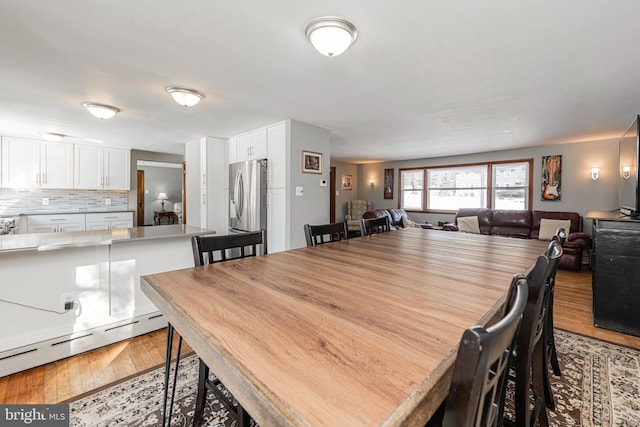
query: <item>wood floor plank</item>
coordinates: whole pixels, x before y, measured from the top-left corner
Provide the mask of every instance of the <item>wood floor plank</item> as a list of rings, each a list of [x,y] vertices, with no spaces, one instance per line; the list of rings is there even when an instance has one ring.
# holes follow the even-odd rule
[[[120,342],[23,372],[0,378],[0,403],[56,403],[72,397],[164,363],[166,340],[166,328],[145,335]],[[586,268],[579,272],[560,270],[557,275],[554,314],[556,327],[573,332],[635,348],[640,350],[640,338],[594,327],[592,316],[591,272]],[[182,355],[192,350],[184,341]],[[174,357],[178,338],[174,337]]]

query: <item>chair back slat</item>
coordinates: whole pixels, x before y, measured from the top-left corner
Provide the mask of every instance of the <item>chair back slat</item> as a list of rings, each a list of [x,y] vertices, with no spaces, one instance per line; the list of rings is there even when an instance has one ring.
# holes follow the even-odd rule
[[[376,218],[361,218],[360,222],[361,224],[361,235],[363,236],[380,233],[387,232],[391,230],[390,221],[389,223],[389,218],[386,214],[385,216]]]
[[[267,254],[265,230],[260,231],[234,234],[224,235],[192,236],[192,247],[195,265],[199,266],[221,262],[258,255],[262,248],[261,254]]]
[[[304,229],[307,247],[348,239],[347,221],[342,222],[317,225],[304,224]]]

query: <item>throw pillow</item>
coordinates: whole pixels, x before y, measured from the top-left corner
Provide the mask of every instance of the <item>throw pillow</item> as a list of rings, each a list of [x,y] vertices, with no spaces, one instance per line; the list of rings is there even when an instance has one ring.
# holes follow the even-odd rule
[[[540,227],[538,237],[539,240],[551,240],[556,233],[558,228],[564,228],[568,235],[570,230],[571,220],[566,220],[548,219],[542,218],[540,222]]]
[[[469,217],[458,217],[457,222],[458,230],[464,232],[478,234],[480,234],[479,224],[477,216],[471,216]]]
[[[10,234],[14,234],[17,227],[16,221],[16,217],[12,217],[8,218],[0,218],[0,235]]]

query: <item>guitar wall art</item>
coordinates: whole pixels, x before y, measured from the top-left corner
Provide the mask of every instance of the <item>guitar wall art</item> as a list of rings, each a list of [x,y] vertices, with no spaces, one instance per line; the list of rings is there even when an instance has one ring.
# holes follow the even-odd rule
[[[542,184],[541,201],[559,201],[561,198],[561,173],[562,155],[554,155],[552,156],[542,156]]]

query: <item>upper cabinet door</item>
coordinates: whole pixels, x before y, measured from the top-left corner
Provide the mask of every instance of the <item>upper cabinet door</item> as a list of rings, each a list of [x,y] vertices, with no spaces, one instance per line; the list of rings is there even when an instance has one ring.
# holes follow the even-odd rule
[[[267,158],[267,132],[266,128],[261,128],[261,129],[237,136],[236,140],[237,144],[237,162],[242,161]]]
[[[126,149],[103,147],[99,147],[92,145],[79,145],[75,145],[74,156],[74,188],[81,189],[100,189],[123,190],[130,190],[130,151]]]
[[[11,138],[3,137],[2,142],[2,187],[13,188],[34,188],[39,186],[41,178],[39,167],[39,160],[40,141],[16,138]]]
[[[130,151],[126,149],[112,148],[104,148],[103,158],[104,189],[121,190],[130,190]]]
[[[79,189],[101,189],[103,185],[102,164],[102,147],[94,145],[83,145],[77,144],[74,148],[74,188]]]
[[[74,149],[73,144],[56,142],[42,142],[40,145],[40,188],[57,188],[66,189],[73,188],[74,183],[73,179]]]

